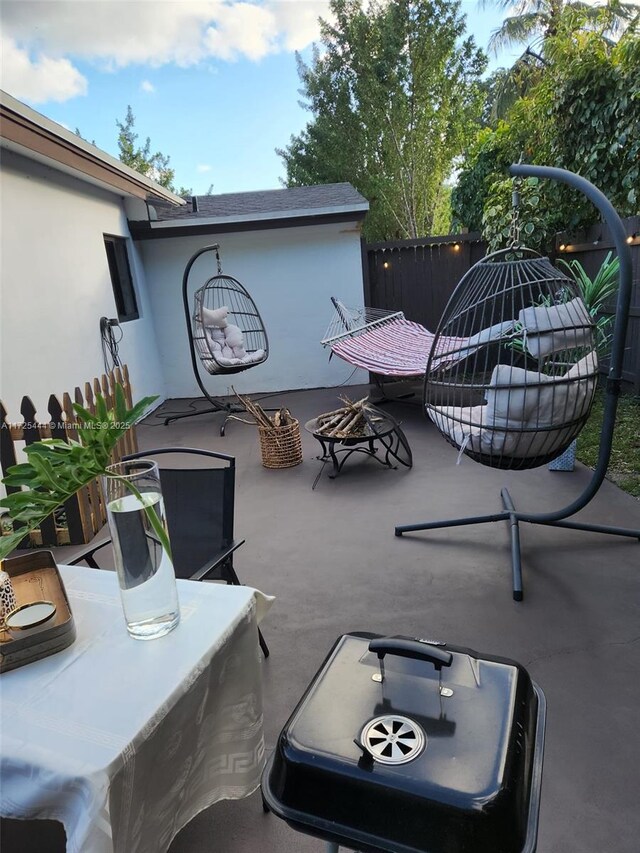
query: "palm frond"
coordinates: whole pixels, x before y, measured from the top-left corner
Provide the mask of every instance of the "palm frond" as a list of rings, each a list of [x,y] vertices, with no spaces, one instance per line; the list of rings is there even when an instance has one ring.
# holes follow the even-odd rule
[[[590,277],[578,259],[569,260],[559,259],[558,263],[564,267],[572,276],[576,282],[582,299],[587,309],[596,322],[598,349],[601,356],[605,353],[611,336],[609,330],[613,321],[613,316],[598,316],[608,302],[617,293],[619,282],[619,257],[611,258],[613,253],[609,252],[594,278]]]
[[[510,17],[505,19],[500,27],[493,31],[489,40],[488,47],[496,56],[502,49],[508,49],[526,42],[539,33],[546,26],[546,18],[538,13],[532,12],[516,17]]]

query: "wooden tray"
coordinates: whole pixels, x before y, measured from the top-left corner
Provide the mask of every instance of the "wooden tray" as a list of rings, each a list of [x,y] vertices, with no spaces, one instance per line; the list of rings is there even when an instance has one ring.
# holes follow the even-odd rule
[[[57,606],[53,617],[45,623],[25,630],[0,630],[0,672],[5,672],[60,651],[72,644],[76,635],[74,622],[63,582],[51,551],[37,551],[2,561],[2,569],[10,575],[18,606],[39,600],[49,600]]]

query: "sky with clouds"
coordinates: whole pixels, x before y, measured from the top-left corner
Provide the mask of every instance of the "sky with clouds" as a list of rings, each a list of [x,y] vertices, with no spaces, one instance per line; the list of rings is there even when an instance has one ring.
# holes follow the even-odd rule
[[[213,183],[213,193],[278,187],[283,165],[274,150],[303,128],[309,116],[299,105],[299,85],[294,52],[307,56],[319,33],[318,16],[328,17],[328,0],[208,0],[3,0],[0,6],[2,49],[0,88],[71,130],[78,128],[84,137],[117,156],[117,119],[124,120],[128,104],[132,106],[141,143],[150,135],[152,148],[170,156],[177,182],[202,195]],[[480,10],[476,0],[463,0],[462,9],[468,17],[468,28],[482,47],[503,18],[499,8]]]

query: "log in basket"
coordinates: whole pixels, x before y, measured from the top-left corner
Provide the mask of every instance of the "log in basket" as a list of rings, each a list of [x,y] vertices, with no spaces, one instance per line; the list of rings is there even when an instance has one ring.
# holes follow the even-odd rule
[[[262,462],[264,467],[272,469],[284,468],[296,466],[302,462],[302,445],[299,421],[291,417],[289,424],[277,426],[276,425],[268,426],[258,425]]]
[[[258,428],[263,466],[271,469],[286,468],[295,466],[302,462],[302,443],[299,423],[287,408],[283,407],[275,411],[270,417],[258,402],[252,401],[249,397],[241,395],[232,389],[245,410],[253,417]],[[234,419],[249,423],[243,419],[235,416],[230,416]]]

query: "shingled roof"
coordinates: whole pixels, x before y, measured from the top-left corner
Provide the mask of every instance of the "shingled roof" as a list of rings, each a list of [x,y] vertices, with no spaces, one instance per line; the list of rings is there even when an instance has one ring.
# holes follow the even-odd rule
[[[149,207],[150,218],[148,222],[130,222],[133,237],[141,239],[182,234],[187,230],[191,233],[200,233],[268,228],[313,224],[324,222],[356,220],[362,219],[370,207],[367,201],[350,183],[329,184],[271,190],[190,197],[184,207],[176,208],[160,202]]]
[[[261,191],[256,191],[191,197],[196,200],[181,208],[177,208],[167,205],[154,205],[159,221],[165,221],[170,219],[205,218],[236,219],[240,217],[262,218],[267,216],[293,214],[299,216],[301,212],[314,211],[358,211],[369,208],[366,199],[349,183],[339,183]]]

